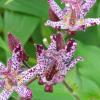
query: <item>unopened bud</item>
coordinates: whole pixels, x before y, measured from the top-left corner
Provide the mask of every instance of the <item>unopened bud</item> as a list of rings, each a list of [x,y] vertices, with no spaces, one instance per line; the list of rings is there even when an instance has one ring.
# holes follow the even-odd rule
[[[52,21],[56,21],[54,22],[59,21],[59,19],[56,15],[52,10],[50,7],[48,13],[49,11],[49,19]]]
[[[46,85],[45,87],[45,91],[48,92],[53,92],[53,85]]]

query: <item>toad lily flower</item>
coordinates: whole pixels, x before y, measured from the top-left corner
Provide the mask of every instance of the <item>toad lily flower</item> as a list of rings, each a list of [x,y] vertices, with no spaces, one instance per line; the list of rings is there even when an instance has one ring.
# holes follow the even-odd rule
[[[66,75],[69,70],[74,67],[77,63],[78,62],[83,60],[82,57],[77,57],[77,58],[73,60],[72,57],[73,59],[73,55],[76,50],[76,47],[77,43],[72,39],[68,40],[68,43],[65,45],[63,41],[62,35],[59,33],[58,32],[57,36],[51,36],[51,43],[48,49],[46,50],[42,50],[42,48],[39,49],[39,47],[37,51],[38,51],[38,63],[42,63],[40,64],[45,65],[46,63],[47,67],[47,70],[46,68],[40,76],[39,84],[45,84],[45,90],[48,92],[52,92],[53,90],[53,85],[58,83],[63,82]]]
[[[1,77],[0,84],[0,88],[2,88],[2,92],[0,94],[0,100],[8,100],[11,95],[14,92],[12,91],[18,92],[18,93],[23,100],[31,100],[32,94],[31,90],[27,88],[29,87],[25,86],[27,85],[21,84],[20,85],[18,84],[20,80],[18,80],[19,76],[19,75],[23,70],[21,69],[22,61],[26,60],[26,56],[22,56],[24,55],[22,54],[26,55],[25,54],[21,45],[17,40],[12,34],[9,34],[8,37],[10,49],[12,50],[12,57],[8,60],[7,67],[5,67],[0,61],[0,79]],[[21,76],[20,78],[22,78]]]
[[[85,18],[85,17],[88,12],[92,7],[96,1],[97,0],[62,0],[63,3],[65,3],[65,8],[62,10],[57,3],[53,0],[48,0],[48,2],[50,5],[51,10],[52,10],[59,19],[60,20],[55,21],[51,20],[48,20],[45,24],[45,25],[50,26],[54,28],[62,29],[70,31],[79,31],[84,30],[89,27],[96,25],[99,25],[100,23],[100,18]]]

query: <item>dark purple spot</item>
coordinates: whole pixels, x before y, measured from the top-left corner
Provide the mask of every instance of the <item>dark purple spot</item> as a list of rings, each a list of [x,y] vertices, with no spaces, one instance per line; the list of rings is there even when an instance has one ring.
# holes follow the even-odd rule
[[[93,26],[96,26],[97,24],[95,22],[90,24]]]
[[[37,45],[37,52],[39,56],[40,56],[43,50],[43,46],[41,45]]]
[[[76,32],[74,31],[67,30],[68,34],[73,36],[76,35]]]
[[[74,42],[76,41],[72,39],[69,39],[67,46],[67,52],[70,52],[71,48],[72,47]]]
[[[85,30],[86,29],[85,25],[84,25],[80,26],[81,31],[82,30]]]

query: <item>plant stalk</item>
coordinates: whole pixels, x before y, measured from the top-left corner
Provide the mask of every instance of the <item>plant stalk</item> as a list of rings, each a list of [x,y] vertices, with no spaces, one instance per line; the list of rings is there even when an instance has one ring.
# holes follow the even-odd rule
[[[25,66],[25,67],[30,68],[30,67],[24,60],[23,63]]]
[[[79,96],[76,94],[75,94],[73,89],[69,86],[65,80],[64,79],[63,84],[69,91],[76,100],[80,100]]]

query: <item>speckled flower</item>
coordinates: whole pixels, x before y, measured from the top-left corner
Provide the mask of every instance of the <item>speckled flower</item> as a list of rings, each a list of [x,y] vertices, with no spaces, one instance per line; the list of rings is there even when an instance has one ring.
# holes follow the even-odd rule
[[[21,69],[22,61],[26,60],[26,54],[25,54],[21,45],[19,41],[10,33],[9,35],[8,33],[8,37],[10,48],[12,51],[12,57],[8,60],[7,67],[0,62],[0,79],[1,77],[0,82],[0,88],[2,88],[2,92],[0,94],[0,100],[8,100],[11,95],[13,92],[14,91],[18,93],[22,100],[31,100],[32,96],[32,93],[30,89],[29,90],[27,86],[23,84],[19,84],[20,80],[22,77],[21,78],[19,74],[24,70]],[[25,56],[22,55],[24,54]]]
[[[40,74],[40,77],[39,84],[45,84],[45,90],[48,92],[52,92],[53,90],[53,85],[58,83],[63,82],[66,75],[69,70],[74,67],[77,63],[78,62],[84,59],[81,58],[83,57],[78,57],[75,59],[73,59],[73,55],[76,50],[76,46],[77,44],[73,39],[69,39],[67,43],[68,44],[64,44],[64,43],[61,33],[58,33],[57,36],[53,35],[52,37],[51,35],[51,43],[48,49],[47,50],[43,50],[43,47],[42,46],[38,46],[37,49],[38,57],[37,55],[38,59],[37,57],[37,63],[41,64],[42,65],[48,65],[46,66],[47,68],[43,71],[44,72]]]
[[[67,30],[70,32],[71,31],[77,31],[84,30],[89,27],[96,25],[99,25],[100,23],[100,18],[85,18],[86,15],[93,5],[95,4],[96,0],[62,0],[63,3],[65,3],[65,8],[62,10],[54,0],[48,0],[48,2],[50,5],[51,10],[54,12],[59,19],[60,20],[55,21],[51,20],[51,19],[46,22],[45,25],[50,26],[54,28],[62,29]]]

